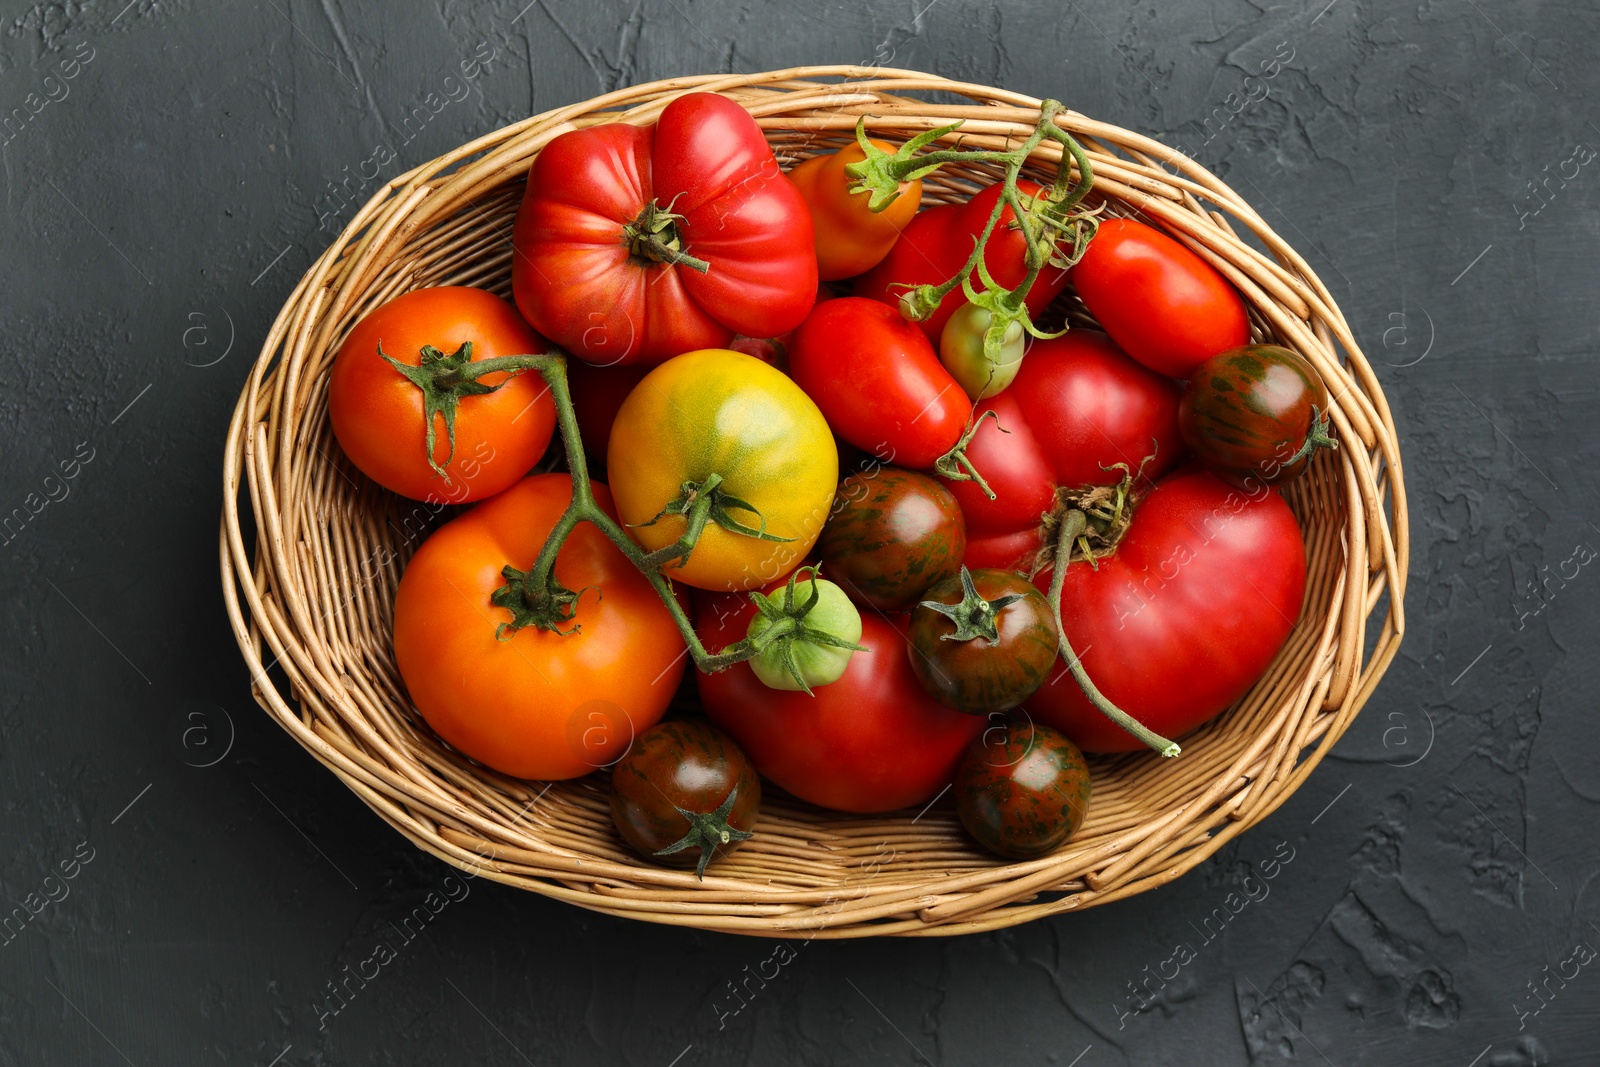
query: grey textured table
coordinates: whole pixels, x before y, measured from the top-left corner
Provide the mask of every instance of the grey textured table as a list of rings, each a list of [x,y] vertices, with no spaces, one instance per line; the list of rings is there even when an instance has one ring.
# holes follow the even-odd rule
[[[0,935],[0,1064],[799,1064],[1393,1064],[1474,1067],[1597,1063],[1600,921],[1595,637],[1600,628],[1596,378],[1600,15],[1593,7],[1481,2],[1119,5],[1102,0],[971,6],[961,0],[763,5],[700,0],[452,2],[114,0],[23,5],[12,0],[0,21],[0,157],[4,180],[0,514],[25,515],[0,534],[0,893],[29,916]],[[1007,86],[1182,144],[1251,199],[1327,280],[1377,367],[1402,434],[1414,534],[1406,643],[1374,699],[1324,765],[1279,811],[1180,882],[1125,902],[985,937],[808,944],[736,1003],[729,984],[772,969],[772,943],[631,924],[478,881],[340,1006],[326,991],[451,871],[390,831],[255,707],[220,604],[216,558],[222,432],[247,368],[292,282],[379,182],[505,122],[625,84],[688,72],[765,69],[809,62],[880,62]],[[1205,920],[1235,888],[1250,895],[1221,933]]]

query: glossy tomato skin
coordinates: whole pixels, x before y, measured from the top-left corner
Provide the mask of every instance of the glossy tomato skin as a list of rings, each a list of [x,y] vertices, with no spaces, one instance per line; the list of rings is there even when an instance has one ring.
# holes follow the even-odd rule
[[[1063,588],[1061,625],[1091,679],[1108,699],[1160,735],[1176,740],[1237,701],[1264,672],[1292,632],[1301,611],[1306,582],[1306,554],[1298,522],[1277,491],[1261,485],[1253,495],[1232,487],[1208,471],[1190,466],[1165,478],[1137,505],[1126,533],[1112,554],[1100,557],[1097,569],[1076,562],[1068,569]],[[1059,660],[1052,677],[1025,705],[1035,719],[1059,728],[1088,752],[1132,751],[1142,745],[1092,708]],[[1048,570],[1035,577],[1046,588],[1051,576]]]
[[[925,690],[946,706],[975,716],[1007,711],[1022,704],[1052,674],[1058,651],[1058,631],[1048,602],[1043,593],[1018,572],[980,568],[970,573],[976,592],[987,602],[1010,596],[1021,597],[994,612],[995,639],[979,635],[966,640],[954,639],[957,624],[928,604],[957,605],[963,601],[963,584],[958,575],[929,588],[909,618],[909,661]]]
[[[1004,189],[998,184],[983,189],[965,204],[939,205],[920,211],[879,265],[856,281],[853,293],[897,307],[906,285],[943,284],[964,265]],[[1019,284],[1026,275],[1026,243],[1020,231],[1009,226],[1016,216],[1009,206],[1004,209],[986,248],[984,264],[997,285],[1009,289]],[[1036,279],[1025,301],[1030,312],[1037,317],[1066,286],[1069,271],[1046,265]],[[931,317],[919,324],[933,344],[938,345],[948,318],[967,301],[959,289],[949,292]],[[1023,179],[1016,186],[1025,195],[1036,195],[1043,187]],[[975,271],[971,283],[979,292],[985,288]]]
[[[812,157],[792,167],[788,175],[811,209],[820,279],[828,281],[854,277],[878,265],[915,216],[921,201],[921,179],[899,183],[899,195],[880,212],[870,211],[868,192],[848,192],[855,180],[845,173],[845,167],[866,158],[859,143],[852,143],[835,152]],[[897,146],[871,138],[871,144],[892,156]]]
[[[1226,480],[1246,488],[1256,482],[1279,486],[1298,477],[1308,465],[1311,454],[1299,455],[1316,418],[1329,412],[1329,400],[1325,383],[1309,362],[1295,352],[1277,345],[1248,345],[1211,358],[1194,373],[1184,391],[1179,410],[1181,431],[1192,452]]]
[[[703,814],[716,812],[736,788],[737,794],[726,821],[732,829],[753,833],[759,812],[761,797],[760,780],[746,756],[726,734],[700,718],[663,721],[642,732],[612,770],[610,807],[614,825],[627,843],[644,857],[670,866],[696,867],[702,853],[698,847],[664,855],[656,854],[682,839],[691,829],[691,824],[677,809]],[[738,838],[716,848],[719,857],[739,846]]]
[[[1102,332],[1075,328],[1061,338],[1034,342],[1011,388],[977,405],[977,415],[992,410],[997,418],[982,420],[966,453],[997,495],[990,501],[973,482],[947,482],[967,518],[968,532],[967,566],[1028,570],[1039,547],[1039,521],[1054,507],[1056,489],[1115,484],[1124,472],[1111,466],[1120,462],[1136,472],[1147,456],[1154,455],[1143,471],[1149,480],[1174,467],[1185,450],[1177,424],[1178,385],[1131,360]]]
[[[845,297],[818,304],[796,332],[789,353],[790,375],[818,405],[834,430],[848,442],[883,460],[906,468],[928,469],[958,442],[971,409],[964,392],[939,361],[925,334],[891,306],[861,297]]]
[[[885,812],[928,802],[948,784],[964,746],[983,728],[984,720],[945,708],[923,692],[907,660],[902,616],[888,617],[870,611],[863,614],[861,643],[869,651],[854,653],[842,678],[807,694],[766,689],[744,662],[717,673],[696,675],[701,699],[712,721],[732,735],[764,776],[793,795],[823,807],[855,813]],[[754,609],[745,597],[719,596],[699,600],[696,629],[707,648],[721,648],[743,637]]]
[[[1092,778],[1081,751],[1065,735],[1045,725],[1023,719],[992,724],[966,751],[956,773],[953,790],[957,814],[966,830],[986,849],[1009,859],[1026,860],[1049,854],[1065,842],[1083,825],[1092,793]]]
[[[622,522],[648,551],[677,541],[687,525],[684,516],[670,515],[651,523],[689,481],[701,485],[713,472],[722,476],[721,491],[754,507],[761,517],[740,510],[732,516],[755,528],[764,519],[767,533],[787,541],[766,541],[709,523],[686,561],[667,565],[666,575],[692,586],[716,591],[756,588],[788,573],[812,547],[827,519],[838,477],[838,451],[823,415],[791,378],[755,357],[727,350],[711,349],[683,354],[655,368],[626,398],[611,430],[606,470]]]
[[[851,474],[840,481],[831,515],[816,546],[826,572],[855,601],[884,612],[910,611],[928,588],[958,573],[966,546],[965,523],[959,506],[945,487],[927,475],[885,466]]]
[[[620,758],[636,735],[660,719],[675,691],[683,668],[684,641],[652,586],[592,524],[580,524],[559,551],[554,576],[569,589],[592,589],[577,604],[578,631],[565,635],[525,627],[499,641],[496,628],[513,616],[489,600],[503,582],[502,567],[529,568],[571,497],[570,478],[562,473],[530,476],[437,530],[422,544],[405,569],[393,604],[395,659],[415,707],[443,739],[473,759],[512,777],[551,780],[574,778]],[[593,484],[600,506],[612,508],[606,486]]]
[[[1132,219],[1113,218],[1103,221],[1073,273],[1073,285],[1099,324],[1130,356],[1156,371],[1183,380],[1207,359],[1248,342],[1250,327],[1244,301],[1228,281],[1213,267],[1188,248],[1161,231]]]
[[[378,350],[401,362],[417,366],[427,344],[448,355],[471,340],[473,362],[506,356],[539,354],[548,348],[506,301],[484,290],[467,287],[439,287],[412,291],[387,302],[360,320],[340,347],[329,379],[329,413],[336,438],[351,461],[377,483],[408,498],[462,504],[495,495],[523,477],[547,449],[555,423],[555,406],[538,372],[485,375],[483,385],[503,384],[496,392],[464,397],[457,408],[453,457],[442,416],[436,416],[434,458],[450,475],[447,483],[427,462],[425,407],[421,390],[378,355]]]
[[[613,123],[570,132],[553,139],[536,158],[514,229],[513,288],[519,309],[546,335],[578,357],[599,364],[656,363],[686,351],[727,345],[735,333],[770,338],[794,328],[809,310],[816,290],[817,272],[810,213],[798,191],[783,174],[753,117],[731,100],[709,93],[691,93],[672,101],[652,127]],[[685,252],[710,264],[705,273],[631,254],[624,230],[653,201],[682,217],[676,226]]]

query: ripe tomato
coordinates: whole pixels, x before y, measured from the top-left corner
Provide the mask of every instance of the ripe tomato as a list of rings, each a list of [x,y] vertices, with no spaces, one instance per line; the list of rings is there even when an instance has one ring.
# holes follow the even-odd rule
[[[966,261],[1004,189],[998,184],[986,187],[965,204],[934,206],[920,212],[880,264],[856,282],[853,293],[898,307],[907,285],[940,284],[952,278]],[[1021,231],[1010,226],[1016,215],[1007,205],[992,232],[984,257],[984,265],[997,284],[1008,289],[1020,283],[1026,275],[1026,243]],[[1039,315],[1066,286],[1068,271],[1046,265],[1037,278],[1025,301],[1031,314]],[[959,288],[946,295],[934,315],[919,324],[931,342],[938,344],[947,319],[967,301]],[[1036,195],[1043,187],[1024,179],[1016,184],[1024,195]],[[975,271],[971,282],[977,291],[985,289]]]
[[[837,447],[822,413],[789,377],[756,358],[728,350],[710,349],[687,353],[658,366],[629,394],[615,420],[607,454],[607,471],[621,520],[649,552],[676,542],[688,525],[683,513],[662,513],[713,475],[721,476],[711,499],[725,501],[729,520],[783,541],[763,539],[709,521],[687,560],[667,564],[666,575],[696,587],[717,591],[755,588],[787,573],[810,550],[826,521],[838,478]]]
[[[735,333],[766,339],[793,329],[811,308],[818,282],[810,213],[798,191],[784,176],[754,119],[735,102],[711,93],[690,93],[668,104],[653,127],[613,123],[565,133],[546,144],[533,165],[514,229],[513,287],[518,307],[539,330],[578,357],[601,364],[656,363],[688,350],[726,346]],[[682,257],[708,266],[702,273]]]
[[[1086,816],[1092,789],[1091,775],[1081,752],[1066,736],[1049,727],[1026,720],[994,724],[969,746],[956,772],[953,790],[957,813],[968,832],[985,848],[1009,859],[1032,859],[1055,850],[1080,828]]]
[[[966,546],[965,524],[957,502],[938,480],[915,472],[880,467],[846,476],[839,484],[832,513],[818,541],[817,550],[827,572],[853,599],[884,612],[908,611],[927,588],[958,572]]]
[[[1178,386],[1127,358],[1102,332],[1076,328],[1059,338],[1034,342],[1011,388],[978,404],[976,414],[993,411],[998,418],[982,420],[965,452],[996,494],[992,501],[972,482],[947,482],[965,515],[968,533],[967,566],[1027,570],[1038,548],[1041,517],[1055,507],[1057,489],[1116,484],[1123,472],[1106,467],[1121,462],[1136,472],[1145,457],[1155,453],[1144,474],[1150,479],[1173,467],[1184,450],[1177,424]]]
[[[860,642],[868,650],[854,653],[842,678],[809,694],[767,689],[744,662],[717,673],[696,675],[700,696],[710,718],[734,737],[763,775],[795,796],[821,806],[847,812],[883,812],[925,803],[944,789],[966,744],[983,728],[984,719],[945,708],[923,691],[911,668],[903,632],[904,618],[869,612],[863,616]],[[696,629],[707,648],[721,648],[743,637],[755,610],[745,597],[723,596],[700,600]]]
[[[610,805],[613,821],[623,839],[643,856],[667,865],[695,867],[700,877],[716,851],[727,853],[753,835],[761,799],[760,779],[746,757],[725,734],[701,719],[662,722],[644,731],[612,770]]]
[[[580,524],[560,550],[553,573],[566,588],[583,591],[575,629],[564,635],[525,626],[500,641],[496,629],[513,618],[510,611],[491,602],[505,565],[527,570],[571,498],[571,483],[567,474],[532,475],[440,528],[421,545],[403,573],[393,607],[395,660],[414,705],[441,738],[473,759],[513,777],[552,780],[574,778],[616,760],[640,732],[661,718],[684,670],[684,642],[670,614],[644,576],[593,525]],[[594,483],[596,500],[610,510],[607,487]]]
[[[1061,624],[1090,678],[1110,701],[1159,734],[1175,739],[1205,722],[1240,698],[1267,668],[1292,631],[1301,610],[1306,580],[1306,553],[1297,520],[1277,491],[1261,486],[1253,497],[1200,468],[1186,468],[1161,481],[1136,507],[1127,531],[1112,553],[1099,557],[1096,567],[1074,562],[1064,578]],[[1034,718],[1061,729],[1087,752],[1135,751],[1141,745],[1090,705],[1058,659],[1054,675],[1025,705]],[[1048,588],[1048,570],[1036,578]]]
[[[796,332],[789,354],[791,376],[819,407],[835,431],[847,441],[884,460],[909,468],[929,468],[959,441],[970,411],[966,394],[939,361],[924,333],[887,304],[858,297],[845,297],[818,304]]]
[[[1250,326],[1243,299],[1217,270],[1181,243],[1157,229],[1130,219],[1116,218],[1104,220],[1073,273],[1073,283],[1080,297],[1105,331],[1133,358],[1166,376],[1188,378],[1197,366],[1218,353],[1248,343]]]
[[[980,715],[1011,710],[1024,702],[1046,680],[1058,658],[1058,633],[1047,598],[1021,574],[1003,570],[963,568],[960,574],[932,586],[911,614],[909,634],[912,666],[925,689],[943,704],[963,712]]]
[[[1329,400],[1326,386],[1314,367],[1297,353],[1277,345],[1250,345],[1223,353],[1202,364],[1187,385],[1179,407],[1180,430],[1191,450],[1220,476],[1234,484],[1249,487],[1253,483],[1284,484],[1300,476],[1318,447],[1337,447],[1327,433]]]
[[[471,342],[470,364],[498,357],[539,354],[547,348],[507,302],[484,290],[467,287],[440,287],[412,291],[385,303],[359,321],[341,345],[329,377],[329,415],[339,445],[355,465],[380,485],[409,498],[463,503],[492,496],[523,477],[547,449],[555,423],[555,407],[542,376],[533,371],[485,374],[480,382],[495,391],[461,396],[454,415],[453,442],[445,414],[435,413],[433,459],[446,474],[443,478],[429,463],[425,392],[378,353],[410,366],[420,365],[425,347],[447,357]]]
[[[899,196],[879,213],[868,209],[869,192],[849,193],[853,180],[843,168],[866,158],[860,143],[851,143],[838,151],[809,158],[790,169],[789,176],[811,209],[820,279],[827,281],[849,278],[871,269],[882,260],[916,214],[921,202],[921,179],[899,182]],[[870,143],[893,156],[897,146],[873,138]]]

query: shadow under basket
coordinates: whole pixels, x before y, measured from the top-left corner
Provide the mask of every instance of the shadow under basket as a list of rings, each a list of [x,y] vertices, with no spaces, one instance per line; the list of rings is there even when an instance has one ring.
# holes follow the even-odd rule
[[[1409,536],[1400,457],[1389,406],[1332,297],[1304,260],[1236,193],[1189,158],[1149,138],[1067,111],[1057,120],[1085,146],[1096,172],[1090,203],[1161,226],[1225,274],[1249,304],[1255,340],[1280,343],[1308,357],[1329,385],[1338,451],[1322,453],[1284,493],[1306,537],[1309,573],[1304,606],[1287,644],[1242,701],[1184,740],[1182,757],[1168,762],[1149,752],[1091,759],[1095,792],[1086,823],[1067,845],[1043,859],[1008,863],[980,851],[965,837],[947,797],[926,811],[857,817],[818,809],[774,792],[762,809],[757,836],[714,864],[705,878],[643,862],[617,838],[610,821],[605,774],[548,785],[502,778],[443,745],[411,707],[392,657],[390,612],[401,571],[419,539],[414,504],[377,487],[346,462],[329,429],[326,383],[337,346],[363,314],[416,287],[473,284],[509,296],[512,222],[531,161],[554,136],[603,122],[651,123],[670,100],[688,91],[718,91],[750,110],[785,166],[849,142],[860,115],[873,135],[896,142],[961,118],[964,144],[1000,148],[1028,137],[1040,116],[1036,98],[910,71],[819,65],[750,75],[687,77],[637,86],[537,116],[479,139],[389,182],[300,280],[272,327],[232,417],[225,451],[221,565],[228,614],[263,708],[379,815],[423,850],[481,876],[613,915],[728,932],[783,937],[940,936],[995,929],[1136,894],[1175,879],[1276,808],[1302,783],[1366,701],[1400,645]],[[1001,176],[992,168],[950,164],[925,181],[925,204],[960,199]],[[1060,150],[1047,140],[1026,172],[1048,182]]]

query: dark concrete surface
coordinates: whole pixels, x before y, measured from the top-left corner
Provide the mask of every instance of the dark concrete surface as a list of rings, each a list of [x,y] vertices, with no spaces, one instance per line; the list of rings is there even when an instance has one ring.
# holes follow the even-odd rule
[[[1596,286],[1600,231],[1600,11],[1590,4],[1475,0],[1156,3],[924,0],[763,4],[713,0],[436,0],[101,0],[7,4],[0,25],[3,211],[0,513],[38,511],[0,547],[0,896],[45,906],[0,944],[0,1064],[622,1064],[657,1067],[727,1064],[1298,1064],[1498,1067],[1600,1064],[1600,858],[1596,704],[1600,523]],[[1379,372],[1402,434],[1414,533],[1407,642],[1373,701],[1324,765],[1279,811],[1179,883],[1125,902],[996,934],[943,941],[807,943],[735,1014],[727,987],[770,957],[773,943],[630,924],[478,881],[334,1015],[321,994],[452,871],[398,838],[255,707],[222,610],[216,560],[222,434],[247,368],[291,284],[355,209],[330,184],[390,148],[382,179],[524,115],[648,78],[819,62],[883,62],[1014,87],[1186,146],[1248,196],[1329,282]],[[1255,886],[1250,902],[1217,937],[1200,928],[1232,888]],[[401,123],[433,93],[426,123]],[[444,81],[488,55],[474,79]]]

